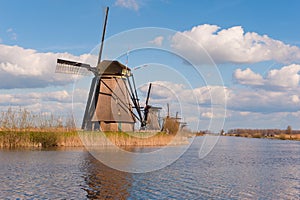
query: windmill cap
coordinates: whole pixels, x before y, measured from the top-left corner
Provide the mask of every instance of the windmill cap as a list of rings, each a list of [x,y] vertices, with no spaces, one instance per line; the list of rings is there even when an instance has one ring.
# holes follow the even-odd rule
[[[130,68],[129,68],[118,61],[114,60],[102,60],[97,67],[100,75],[107,75],[124,76],[130,76]]]

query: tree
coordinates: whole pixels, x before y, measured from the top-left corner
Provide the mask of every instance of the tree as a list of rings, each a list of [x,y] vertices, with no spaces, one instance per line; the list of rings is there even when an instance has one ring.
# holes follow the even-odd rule
[[[225,135],[225,131],[223,129],[220,131],[220,135]]]

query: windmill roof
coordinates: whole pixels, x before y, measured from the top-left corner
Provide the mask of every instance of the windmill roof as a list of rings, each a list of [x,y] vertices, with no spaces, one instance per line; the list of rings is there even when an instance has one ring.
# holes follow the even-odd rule
[[[122,76],[122,75],[126,75],[126,73],[130,72],[131,71],[130,68],[129,68],[118,61],[114,60],[104,60],[100,62],[100,64],[96,67],[98,68],[101,75],[118,75]],[[126,70],[125,74],[124,73],[124,70]]]

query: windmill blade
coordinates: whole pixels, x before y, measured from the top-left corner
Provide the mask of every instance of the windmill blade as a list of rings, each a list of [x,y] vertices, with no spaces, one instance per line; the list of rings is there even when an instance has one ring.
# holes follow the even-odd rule
[[[109,8],[110,7],[106,7],[105,14],[105,18],[103,26],[103,30],[102,35],[100,48],[99,52],[97,65],[99,65],[101,61],[102,54],[104,42],[106,29],[108,16]]]
[[[146,101],[145,105],[148,106],[148,102],[150,97],[151,87],[152,87],[152,83],[150,83],[148,90]]]
[[[148,90],[146,101],[144,109],[144,118],[142,124],[142,128],[146,126],[147,124],[148,117],[149,111],[149,109],[152,107],[148,105],[149,100],[150,96],[151,88],[152,87],[152,83],[150,83]]]
[[[71,61],[61,59],[57,59],[57,63],[55,73],[73,74],[88,76],[92,74],[90,73],[93,72],[93,68],[90,65],[82,63]]]

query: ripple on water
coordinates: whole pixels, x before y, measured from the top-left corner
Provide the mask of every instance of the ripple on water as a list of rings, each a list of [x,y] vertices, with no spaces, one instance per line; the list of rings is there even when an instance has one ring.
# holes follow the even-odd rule
[[[195,143],[181,158],[171,165],[155,172],[140,174],[132,174],[113,170],[93,158],[89,153],[82,150],[50,151],[0,151],[0,200],[8,197],[12,199],[87,199],[103,199],[107,198],[114,199],[300,199],[299,187],[300,177],[299,171],[300,161],[300,142],[226,137],[221,137],[219,142],[210,154],[203,159],[198,159],[198,152],[201,142],[201,138],[197,138]]]

